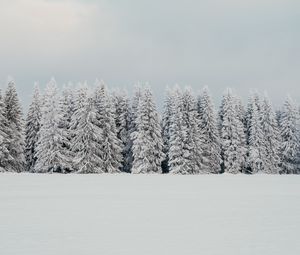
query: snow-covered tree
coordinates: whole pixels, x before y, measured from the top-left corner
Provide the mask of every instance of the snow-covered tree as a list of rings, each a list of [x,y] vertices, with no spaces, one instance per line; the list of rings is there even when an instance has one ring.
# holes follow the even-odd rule
[[[25,144],[23,130],[23,116],[21,107],[17,93],[14,81],[10,81],[9,80],[4,99],[5,109],[5,115],[8,127],[9,134],[8,139],[8,145],[7,149],[8,149],[10,156],[5,170],[10,171],[20,172],[25,170],[25,159],[24,150]]]
[[[238,101],[229,88],[223,96],[221,107],[220,116],[221,122],[220,124],[221,152],[223,162],[222,166],[224,172],[235,174],[242,172],[244,172],[245,168],[246,142],[244,131],[244,126],[238,114],[236,103]]]
[[[279,174],[280,154],[280,145],[281,141],[280,136],[278,125],[275,114],[268,96],[265,95],[263,100],[262,107],[262,121],[263,137],[265,150],[264,167],[263,172],[270,174]]]
[[[195,98],[193,97],[190,89],[186,88],[182,94],[178,89],[175,93],[174,119],[172,121],[170,136],[170,150],[169,154],[170,160],[169,164],[171,173],[190,174],[206,173],[208,167],[206,158],[204,158],[202,148],[204,141],[202,134],[199,129],[199,122]]]
[[[199,125],[199,131],[202,136],[203,141],[202,150],[202,157],[207,160],[206,165],[205,173],[221,173],[221,151],[219,133],[218,126],[217,117],[213,103],[207,87],[205,87],[202,92],[201,97],[200,95],[198,99],[198,103]]]
[[[168,87],[166,91],[166,96],[164,104],[164,108],[162,120],[162,135],[164,147],[163,145],[163,151],[165,155],[165,159],[162,163],[162,169],[163,173],[168,173],[169,171],[169,160],[170,140],[170,131],[172,123],[172,116],[174,101],[173,102],[174,98],[172,95],[172,90]]]
[[[123,158],[122,167],[122,171],[126,172],[130,172],[131,170],[131,158],[130,153],[131,155],[130,149],[131,151],[130,129],[130,119],[131,115],[130,111],[129,100],[126,92],[118,92],[114,94],[113,98],[114,98],[115,118],[117,134],[118,139],[122,142],[122,154]]]
[[[37,158],[36,157],[36,149],[38,140],[38,136],[41,124],[41,108],[42,104],[40,92],[38,84],[35,84],[34,92],[32,101],[29,107],[29,108],[26,121],[25,134],[26,135],[25,140],[25,152],[27,167],[27,171],[34,172],[34,169]]]
[[[3,101],[1,89],[0,92],[0,172],[6,171],[9,161],[13,160],[13,159],[10,155],[8,150],[9,142],[9,130],[7,125],[7,121],[5,115],[5,106]]]
[[[164,158],[163,149],[163,143],[161,133],[161,127],[159,122],[159,118],[153,98],[152,93],[149,88],[146,88],[142,96],[139,101],[137,112],[136,123],[136,130],[131,134],[133,142],[133,162],[132,173],[136,174],[141,173],[162,173],[161,164]]]
[[[177,86],[171,94],[172,102],[171,107],[169,136],[170,134],[169,143],[169,163],[168,161],[169,168],[169,172],[173,174],[189,174],[189,153],[186,147],[187,127],[183,123],[183,112],[182,97],[182,93]]]
[[[36,154],[37,160],[35,166],[35,172],[44,173],[50,172],[51,173],[56,172],[60,172],[64,173],[67,169],[71,169],[70,162],[69,158],[66,155],[63,146],[69,143],[63,129],[62,131],[59,127],[59,122],[61,118],[60,114],[59,105],[59,101],[57,87],[56,82],[53,77],[48,84],[45,92],[44,99],[44,103],[42,109],[41,127],[38,135],[39,137],[38,143],[36,149]]]
[[[257,93],[252,95],[251,96],[249,101],[248,110],[248,121],[247,119],[248,127],[248,160],[247,158],[248,172],[253,173],[264,172],[265,165],[264,162],[267,156],[262,123],[263,117],[261,104],[260,99]]]
[[[284,106],[280,120],[280,131],[282,139],[281,146],[280,151],[281,149],[282,167],[282,173],[287,174],[294,174],[299,173],[299,151],[300,147],[299,140],[299,132],[297,123],[299,116],[295,104],[289,96],[285,101]]]
[[[62,94],[59,99],[59,107],[58,111],[59,116],[58,123],[58,128],[60,135],[60,139],[57,141],[60,143],[61,151],[62,158],[67,160],[60,165],[62,165],[61,172],[67,173],[73,171],[72,166],[72,156],[73,158],[71,147],[72,137],[71,124],[71,120],[73,115],[75,111],[75,101],[74,94],[72,88],[72,84],[68,84],[63,87]]]
[[[97,125],[102,131],[101,151],[102,165],[103,171],[109,173],[113,173],[120,172],[121,170],[123,158],[122,157],[122,143],[117,136],[117,132],[113,112],[113,107],[110,95],[108,95],[106,88],[103,82],[99,82],[96,86],[93,97],[95,105],[97,112]]]
[[[77,90],[76,97],[76,109],[72,117],[71,122],[71,128],[74,132],[74,135],[72,141],[73,162],[73,167],[77,173],[89,174],[87,173],[102,173],[105,171],[102,167],[103,164],[101,154],[102,131],[97,124],[97,112],[94,101],[92,97],[88,96],[88,92],[86,87],[82,87]]]

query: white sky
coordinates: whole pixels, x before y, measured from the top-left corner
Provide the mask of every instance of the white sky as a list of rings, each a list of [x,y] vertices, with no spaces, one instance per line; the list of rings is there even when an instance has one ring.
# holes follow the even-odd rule
[[[218,101],[226,87],[233,87],[245,100],[250,88],[256,88],[262,91],[267,90],[275,105],[281,103],[287,93],[291,94],[296,101],[300,102],[300,0],[187,0],[183,1],[165,0],[125,0],[121,1],[113,0],[0,0],[0,81],[3,86],[9,74],[15,78],[20,95],[25,106],[29,103],[33,82],[38,80],[43,86],[53,75],[60,84],[71,80],[75,82],[86,80],[91,84],[97,78],[102,78],[111,87],[127,87],[130,91],[136,81],[149,81],[159,102],[167,84],[172,85],[176,83],[190,86],[197,90],[207,84]]]

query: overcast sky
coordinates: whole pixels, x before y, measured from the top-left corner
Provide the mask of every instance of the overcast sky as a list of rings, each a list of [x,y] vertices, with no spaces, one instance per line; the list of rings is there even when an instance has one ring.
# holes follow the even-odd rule
[[[281,103],[287,93],[291,94],[295,100],[300,101],[300,0],[186,0],[182,1],[166,0],[33,0],[0,0],[0,80],[3,88],[8,75],[13,76],[25,108],[29,101],[34,81],[39,81],[42,86],[54,75],[59,84],[70,81],[87,81],[92,84],[96,78],[102,79],[111,87],[124,87],[131,90],[136,81],[148,81],[153,89],[157,100],[161,102],[166,84],[172,85],[176,83],[188,85],[197,90],[207,84],[218,102],[226,87],[233,87],[245,100],[250,88],[256,88],[261,91],[267,90],[275,105]]]

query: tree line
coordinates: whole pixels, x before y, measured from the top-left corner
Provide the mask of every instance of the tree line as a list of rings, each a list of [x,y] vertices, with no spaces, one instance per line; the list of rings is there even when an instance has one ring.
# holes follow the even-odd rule
[[[219,112],[215,107],[208,88],[204,87],[199,95],[195,95],[189,87],[182,89],[178,86],[167,88],[162,116],[158,112],[151,90],[148,86],[136,86],[131,100],[125,91],[116,91],[110,92],[102,81],[97,81],[92,89],[85,83],[77,86],[67,85],[59,93],[56,81],[51,79],[43,93],[35,86],[32,101],[24,121],[20,103],[14,81],[9,82],[4,94],[0,93],[0,171],[13,172],[52,173],[116,173],[120,172],[133,173],[212,174],[230,173],[235,174],[241,173],[248,174],[262,173],[273,174],[300,174],[299,110],[291,98],[287,97],[282,107],[275,112],[267,95],[262,96],[257,92],[252,92],[245,108],[240,98],[228,88],[223,95]]]

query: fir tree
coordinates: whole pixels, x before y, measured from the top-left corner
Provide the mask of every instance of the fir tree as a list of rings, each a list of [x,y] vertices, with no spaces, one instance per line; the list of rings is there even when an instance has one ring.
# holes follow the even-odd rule
[[[221,153],[223,162],[222,167],[224,172],[235,174],[245,171],[245,158],[246,150],[245,143],[246,143],[243,123],[238,115],[236,103],[237,101],[229,88],[223,96],[221,107],[220,116],[221,121],[220,125],[221,149]]]
[[[25,170],[25,161],[24,148],[25,144],[23,132],[23,116],[21,107],[15,86],[14,81],[10,81],[8,84],[4,99],[5,109],[5,115],[9,133],[8,136],[8,146],[7,148],[9,152],[10,157],[7,163],[6,170],[11,171],[20,172]]]
[[[118,139],[122,142],[122,154],[123,158],[122,167],[122,171],[126,172],[130,172],[131,170],[131,162],[130,151],[131,147],[130,134],[130,119],[131,113],[130,111],[129,100],[126,93],[124,92],[120,93],[119,91],[119,93],[115,93],[114,98],[115,118],[117,134]]]
[[[264,173],[273,174],[279,174],[280,156],[280,143],[281,143],[277,120],[269,98],[265,95],[262,105],[263,118],[262,121],[263,136],[265,148],[264,169],[263,168]]]
[[[60,172],[64,173],[66,169],[71,169],[69,158],[65,155],[63,146],[68,143],[64,131],[59,128],[59,122],[61,118],[59,108],[59,104],[57,88],[56,81],[52,78],[48,84],[45,93],[44,100],[44,104],[42,110],[41,127],[39,133],[39,138],[36,150],[37,150],[36,154],[37,160],[35,166],[35,172],[45,173],[49,172],[51,173],[56,172]]]
[[[111,102],[111,97],[107,93],[106,88],[103,82],[100,82],[96,87],[94,94],[94,101],[97,112],[97,123],[98,127],[102,130],[101,153],[102,161],[102,167],[105,172],[109,173],[113,173],[120,172],[122,164],[122,142],[118,139],[117,134],[113,112],[113,106]]]
[[[295,174],[299,172],[299,132],[297,123],[298,119],[298,113],[294,103],[290,97],[285,100],[284,106],[280,120],[281,121],[280,126],[280,131],[282,139],[281,148],[280,147],[282,158],[282,173],[287,174]]]
[[[41,124],[41,97],[39,89],[39,85],[35,84],[34,92],[32,101],[29,107],[28,113],[27,115],[25,132],[26,136],[25,143],[25,153],[27,165],[27,171],[34,172],[34,169],[37,158],[36,157],[36,149],[38,140],[38,136]]]
[[[171,109],[174,107],[174,103],[171,90],[167,87],[165,103],[164,105],[164,109],[162,121],[162,135],[164,147],[163,145],[163,151],[165,155],[165,159],[162,163],[162,169],[163,173],[168,173],[169,171],[169,160],[170,140],[170,131],[172,123],[172,111],[175,109]]]
[[[149,88],[146,88],[142,96],[139,101],[137,112],[136,125],[136,131],[132,132],[133,148],[133,162],[132,173],[138,174],[139,173],[162,173],[161,164],[164,158],[163,150],[163,143],[161,135],[161,127],[159,123],[159,119],[155,104],[154,105],[152,94]]]
[[[0,91],[0,172],[3,172],[7,170],[7,167],[10,161],[14,160],[13,159],[10,155],[8,150],[9,142],[9,131],[6,118],[5,115],[5,106],[3,101],[1,89]]]
[[[262,114],[260,100],[258,94],[255,94],[250,97],[248,112],[249,114],[248,116],[249,118],[247,122],[248,124],[248,168],[250,173],[256,173],[262,171],[263,173],[265,165],[263,161],[267,158],[265,147],[264,135],[263,131],[262,122]]]
[[[183,124],[183,114],[182,97],[182,93],[179,88],[176,88],[172,94],[171,97],[173,103],[171,104],[170,125],[169,136],[170,134],[169,145],[169,163],[168,161],[169,168],[169,172],[173,174],[189,174],[188,161],[189,161],[188,157],[189,153],[186,149],[185,145],[187,134],[187,128]]]
[[[81,87],[77,92],[76,103],[77,107],[72,117],[71,124],[71,129],[74,130],[74,136],[72,140],[72,146],[71,148],[74,156],[73,159],[73,167],[77,173],[81,173],[85,174],[90,173],[104,173],[101,151],[100,147],[103,139],[102,136],[102,131],[97,125],[97,110],[96,110],[93,98],[88,96],[86,87]]]
[[[198,114],[196,105],[196,101],[192,94],[191,90],[187,87],[183,92],[181,97],[182,115],[182,124],[184,132],[184,151],[185,151],[184,155],[186,162],[186,166],[188,174],[198,174],[207,172],[208,166],[208,162],[206,157],[205,159],[202,149],[204,142],[203,134],[200,132],[199,127],[200,123],[198,118]]]
[[[201,133],[203,141],[202,150],[202,157],[207,160],[206,164],[206,168],[205,173],[221,173],[221,154],[220,141],[217,120],[216,114],[212,100],[207,87],[205,87],[201,95],[198,99],[198,112],[200,121],[199,124],[199,132]]]

